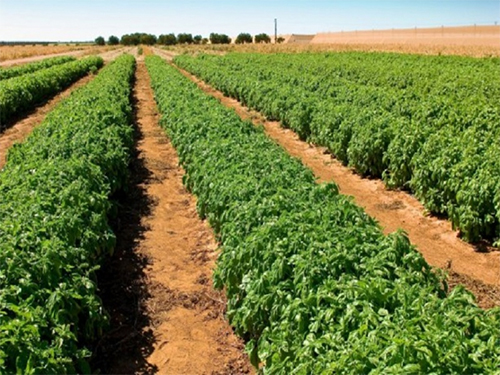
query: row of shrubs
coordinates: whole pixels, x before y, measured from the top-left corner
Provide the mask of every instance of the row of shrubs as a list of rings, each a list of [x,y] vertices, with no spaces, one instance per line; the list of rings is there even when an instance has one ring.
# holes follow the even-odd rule
[[[225,289],[228,301],[227,314],[237,333],[246,339],[252,363],[265,374],[449,374],[497,373],[500,366],[500,309],[483,311],[475,303],[472,295],[459,286],[449,293],[444,280],[436,274],[411,244],[405,234],[400,232],[385,236],[380,226],[349,198],[340,194],[335,184],[317,184],[312,173],[266,136],[262,129],[240,119],[235,113],[204,93],[192,82],[157,57],[148,57],[146,61],[162,119],[161,124],[173,142],[186,173],[184,181],[188,189],[197,196],[197,207],[201,218],[207,218],[222,244],[215,274],[215,286]]]
[[[33,108],[38,104],[59,92],[80,78],[92,71],[95,71],[103,65],[103,58],[96,56],[90,56],[83,59],[53,66],[46,69],[37,70],[35,72],[0,81],[0,128],[13,117]]]
[[[110,255],[115,243],[115,237],[108,223],[108,218],[115,210],[109,197],[124,185],[128,174],[128,165],[133,139],[130,98],[135,62],[133,56],[125,55],[103,69],[90,83],[76,91],[52,111],[38,128],[22,143],[9,150],[7,162],[0,176],[0,374],[45,374],[90,373],[87,360],[91,353],[85,347],[99,337],[108,320],[98,296],[95,273],[103,257]]]

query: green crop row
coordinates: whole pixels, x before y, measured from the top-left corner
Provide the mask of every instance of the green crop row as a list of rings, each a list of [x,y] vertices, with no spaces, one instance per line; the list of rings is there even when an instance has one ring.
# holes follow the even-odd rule
[[[14,116],[32,108],[37,104],[60,91],[68,86],[91,71],[100,68],[103,64],[102,58],[95,56],[91,56],[83,59],[58,65],[32,73],[6,80],[0,81],[0,129],[4,123]]]
[[[223,92],[264,113],[268,118],[278,120],[298,133],[301,138],[326,147],[335,157],[361,174],[383,178],[389,187],[410,189],[431,213],[448,215],[454,227],[460,229],[465,240],[500,240],[500,126],[500,59],[479,59],[444,56],[417,56],[375,53],[309,54],[230,54],[223,56],[180,56],[175,59],[177,64],[195,74]]]
[[[76,60],[74,57],[68,56],[59,56],[61,57],[56,57],[44,59],[40,61],[29,63],[14,67],[5,69],[0,69],[0,80],[8,79],[37,71],[51,67],[55,65],[59,65],[65,63]]]
[[[248,341],[247,348],[254,366],[264,365],[262,372],[272,374],[432,374],[493,373],[500,368],[500,310],[484,311],[477,307],[471,294],[459,286],[448,294],[446,283],[435,273],[410,243],[406,235],[400,232],[385,236],[377,223],[347,197],[340,194],[335,184],[317,184],[312,173],[267,137],[262,129],[242,120],[232,111],[225,108],[216,100],[206,95],[194,84],[158,57],[147,57],[146,62],[162,119],[161,123],[176,148],[186,173],[184,183],[198,198],[197,208],[201,217],[209,220],[221,243],[221,252],[215,273],[215,285],[226,290],[228,301],[227,315],[236,332]]]
[[[78,90],[56,107],[25,141],[9,150],[7,163],[0,173],[0,373],[41,374],[86,373],[90,371],[86,360],[90,353],[84,346],[96,339],[108,321],[100,300],[96,295],[96,271],[102,258],[110,254],[114,246],[115,237],[108,223],[108,216],[114,211],[109,197],[125,183],[132,139],[130,94],[135,62],[132,56],[127,55],[119,58],[100,72],[93,81]]]

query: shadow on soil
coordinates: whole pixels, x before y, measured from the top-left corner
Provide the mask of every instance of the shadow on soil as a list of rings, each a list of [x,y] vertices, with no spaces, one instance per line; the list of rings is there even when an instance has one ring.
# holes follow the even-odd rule
[[[0,121],[0,136],[5,133],[8,129],[12,127],[19,122],[23,121],[29,117],[34,115],[39,108],[42,107],[52,100],[57,94],[55,94],[46,99],[36,103],[34,107],[30,109],[17,113],[7,120],[3,122]]]
[[[150,327],[152,326],[145,304],[150,295],[147,288],[147,277],[145,271],[147,267],[151,262],[147,255],[137,251],[137,247],[147,229],[140,220],[149,215],[154,203],[146,193],[143,187],[151,177],[150,171],[145,167],[144,160],[139,157],[136,147],[134,147],[132,161],[130,167],[130,175],[129,186],[117,198],[119,205],[117,218],[112,225],[117,237],[117,242],[114,255],[104,264],[98,274],[98,283],[103,304],[110,317],[110,329],[93,348],[93,356],[91,360],[91,367],[95,373],[108,374],[152,374],[157,372],[157,368],[148,363],[146,359],[153,350],[154,336]],[[143,138],[143,134],[135,127],[135,145]],[[136,123],[136,115],[133,122]]]

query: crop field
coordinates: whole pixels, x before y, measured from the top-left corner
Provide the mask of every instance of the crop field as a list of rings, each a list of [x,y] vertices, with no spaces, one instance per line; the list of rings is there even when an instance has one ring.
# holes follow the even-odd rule
[[[61,64],[59,59],[56,60],[57,64],[52,65],[53,60],[49,61],[45,60],[40,63],[32,63],[24,69],[20,68],[15,68],[5,69],[5,75],[12,72],[10,79],[5,79],[0,81],[0,125],[6,123],[14,116],[22,112],[30,109],[40,102],[63,89],[92,70],[96,70],[102,66],[103,62],[102,58],[94,56],[90,56],[81,60],[71,61]],[[14,76],[17,71],[18,75]],[[67,61],[63,58],[63,62]]]
[[[184,54],[144,46],[112,50],[109,55],[51,57],[0,70],[0,146],[7,145],[5,163],[0,166],[0,373],[32,374],[67,373],[280,374],[438,374],[499,373],[500,360],[500,59],[349,51],[203,53],[207,47]],[[366,210],[361,189],[369,190],[372,197],[397,195],[398,200],[375,203],[386,216]],[[405,214],[416,221],[400,220],[394,230],[387,230],[387,216]],[[432,228],[413,244],[415,222]]]
[[[234,54],[223,56],[202,55],[197,58],[179,56],[175,61],[180,66],[187,69],[230,96],[291,128],[303,139],[326,147],[339,160],[355,169],[359,174],[384,179],[389,187],[408,189],[414,193],[431,213],[447,215],[466,241],[478,241],[482,239],[496,240],[500,239],[500,176],[499,172],[500,138],[500,102],[494,98],[500,98],[500,59],[479,60],[456,57],[427,57],[386,54],[344,53],[340,54],[306,54],[286,55]]]

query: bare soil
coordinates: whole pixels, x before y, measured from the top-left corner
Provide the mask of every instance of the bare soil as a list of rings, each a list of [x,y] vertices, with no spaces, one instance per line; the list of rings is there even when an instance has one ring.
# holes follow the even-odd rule
[[[138,61],[134,91],[136,127],[136,154],[132,163],[131,185],[121,201],[119,220],[116,224],[118,241],[115,255],[101,271],[99,283],[106,309],[110,311],[112,329],[97,346],[94,365],[104,373],[217,374],[248,374],[253,372],[241,340],[236,337],[224,316],[226,303],[223,293],[214,290],[211,280],[216,258],[218,245],[208,224],[199,219],[196,209],[196,200],[182,185],[184,171],[178,165],[178,158],[173,147],[158,123],[159,118],[146,68],[141,55]]]
[[[258,112],[248,109],[235,100],[224,96],[221,92],[213,88],[184,70],[180,69],[183,74],[195,82],[207,93],[213,96],[226,106],[234,109],[241,118],[250,120],[256,125],[262,125],[268,135],[284,148],[289,154],[301,160],[303,164],[311,169],[317,177],[319,182],[333,181],[338,185],[341,193],[352,196],[355,203],[364,208],[366,212],[380,223],[385,233],[393,232],[400,228],[407,232],[411,241],[421,253],[430,265],[449,271],[449,284],[453,286],[462,283],[475,294],[480,305],[485,308],[500,305],[500,252],[484,247],[471,245],[458,238],[458,232],[453,230],[449,221],[426,215],[426,211],[419,201],[408,193],[400,191],[388,190],[381,180],[364,179],[336,160],[322,148],[303,142],[292,130],[282,128],[279,122],[268,121]]]

